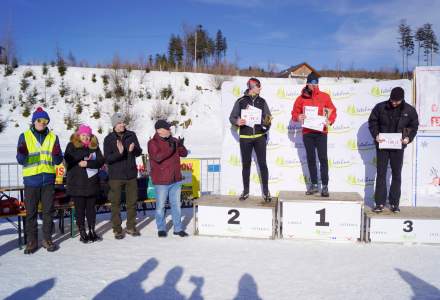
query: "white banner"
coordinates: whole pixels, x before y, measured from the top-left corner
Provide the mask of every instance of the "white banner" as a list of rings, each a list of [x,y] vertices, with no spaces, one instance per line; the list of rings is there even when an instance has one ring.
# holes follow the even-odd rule
[[[415,181],[415,204],[418,206],[433,206],[440,207],[440,159],[439,155],[440,143],[440,133],[435,133],[425,134],[421,133],[416,139],[417,147],[415,163],[415,172],[416,176]]]
[[[440,66],[429,67],[416,67],[415,72],[416,96],[416,106],[418,114],[419,114],[420,130],[440,130]]]
[[[407,80],[397,80],[363,84],[320,85],[321,90],[328,93],[337,109],[337,118],[335,123],[330,129],[328,140],[329,173],[330,181],[329,185],[330,191],[358,192],[370,205],[373,201],[374,185],[376,170],[376,152],[373,140],[369,132],[367,120],[375,104],[388,99],[392,88],[398,86],[403,87],[407,96],[412,94],[411,82]],[[267,149],[267,160],[269,171],[269,186],[272,194],[277,195],[280,190],[305,190],[309,177],[301,131],[301,124],[291,122],[291,111],[295,100],[304,86],[290,84],[286,79],[286,85],[278,84],[265,84],[263,79],[261,96],[265,98],[273,115],[272,126],[270,130]],[[221,193],[225,195],[238,195],[242,192],[241,161],[239,143],[239,138],[235,127],[230,125],[229,116],[235,101],[242,96],[244,87],[233,82],[225,82],[222,87],[222,104],[224,115],[224,138],[222,150]],[[402,179],[402,188],[401,205],[412,205],[412,145],[409,145],[405,151]],[[256,166],[255,158],[253,160],[251,174],[251,195],[261,195],[260,181]]]

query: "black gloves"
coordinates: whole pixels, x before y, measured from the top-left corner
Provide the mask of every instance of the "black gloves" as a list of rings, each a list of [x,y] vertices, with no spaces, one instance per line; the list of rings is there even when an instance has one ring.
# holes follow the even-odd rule
[[[177,145],[178,147],[182,147],[184,144],[184,138],[179,137],[177,141]]]

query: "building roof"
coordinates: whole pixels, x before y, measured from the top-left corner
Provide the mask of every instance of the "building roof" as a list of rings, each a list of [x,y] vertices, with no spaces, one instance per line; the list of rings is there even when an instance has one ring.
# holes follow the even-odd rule
[[[316,70],[316,69],[309,65],[308,63],[305,62],[292,66],[289,68],[280,72],[278,75],[278,77],[287,77],[293,72],[304,66],[305,66],[311,70],[314,73],[318,75],[318,77],[322,77],[321,76]]]

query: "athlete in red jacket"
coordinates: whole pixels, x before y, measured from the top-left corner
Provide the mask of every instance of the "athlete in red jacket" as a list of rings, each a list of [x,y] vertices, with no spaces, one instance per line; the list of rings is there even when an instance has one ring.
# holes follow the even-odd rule
[[[298,121],[303,122],[306,117],[304,113],[304,107],[307,106],[318,107],[318,115],[327,117],[327,124],[323,129],[323,131],[317,131],[303,127],[303,140],[306,150],[308,166],[312,184],[307,187],[306,195],[311,195],[318,192],[318,184],[315,149],[317,150],[320,163],[320,170],[322,185],[321,196],[325,197],[329,197],[328,186],[328,170],[327,147],[327,134],[328,130],[327,125],[331,125],[336,121],[336,108],[333,104],[330,97],[327,93],[321,92],[318,85],[319,82],[316,74],[312,73],[307,77],[307,85],[302,91],[301,95],[296,99],[291,113],[292,115],[292,120],[298,122]]]

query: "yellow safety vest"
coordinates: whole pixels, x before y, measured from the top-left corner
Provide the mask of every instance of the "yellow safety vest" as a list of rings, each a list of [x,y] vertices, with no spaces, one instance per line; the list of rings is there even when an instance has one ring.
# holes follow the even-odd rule
[[[56,169],[52,157],[52,151],[55,144],[56,139],[56,135],[50,131],[44,139],[42,146],[38,141],[30,129],[23,133],[24,134],[26,145],[29,153],[25,164],[23,167],[23,177],[34,176],[43,173],[56,174]]]

